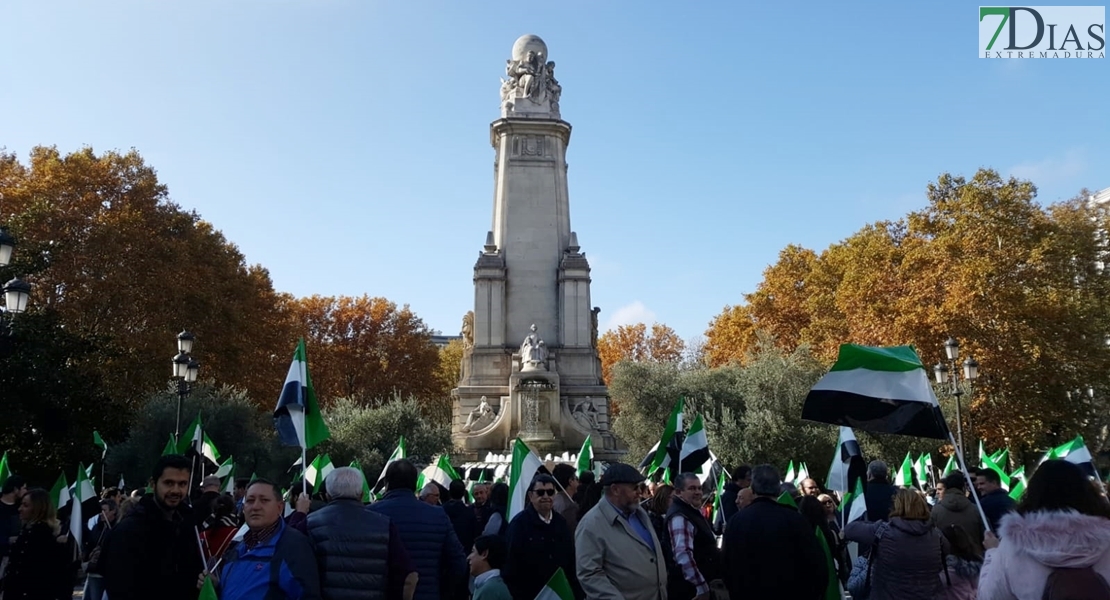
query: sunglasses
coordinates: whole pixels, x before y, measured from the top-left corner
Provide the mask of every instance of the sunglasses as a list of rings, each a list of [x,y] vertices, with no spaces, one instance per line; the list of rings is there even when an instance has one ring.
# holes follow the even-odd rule
[[[540,489],[532,490],[532,493],[538,496],[553,496],[556,494],[556,490],[551,488],[546,489]]]

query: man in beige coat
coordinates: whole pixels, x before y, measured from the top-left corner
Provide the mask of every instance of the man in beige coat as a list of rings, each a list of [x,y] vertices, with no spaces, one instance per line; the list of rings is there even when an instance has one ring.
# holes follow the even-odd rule
[[[667,577],[662,544],[656,534],[646,511],[640,506],[638,486],[645,478],[631,466],[613,462],[602,476],[600,482],[604,489],[604,498],[580,520],[575,536],[577,576],[588,600],[667,600]]]

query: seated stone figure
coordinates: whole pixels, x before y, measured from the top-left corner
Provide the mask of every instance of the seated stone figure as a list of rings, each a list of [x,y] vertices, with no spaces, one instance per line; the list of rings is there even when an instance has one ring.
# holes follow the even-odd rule
[[[578,425],[588,430],[600,430],[597,420],[598,412],[591,399],[587,397],[575,406],[572,412],[572,416]]]
[[[465,434],[473,431],[480,430],[491,424],[496,416],[496,414],[488,402],[486,396],[482,396],[478,407],[471,411],[462,430]]]

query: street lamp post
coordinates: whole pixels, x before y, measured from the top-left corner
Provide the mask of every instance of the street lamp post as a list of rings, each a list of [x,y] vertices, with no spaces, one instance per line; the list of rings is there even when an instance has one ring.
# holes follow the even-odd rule
[[[177,390],[178,396],[175,435],[175,440],[179,441],[181,430],[182,407],[185,399],[191,392],[192,385],[197,379],[199,372],[199,362],[192,358],[191,353],[195,339],[195,335],[187,331],[183,331],[177,335],[178,354],[172,358],[173,376],[177,381]]]
[[[10,317],[6,326],[0,318],[0,335],[10,334],[12,324],[15,316],[26,311],[29,302],[31,288],[30,284],[17,277],[15,277],[3,285],[0,290],[3,294],[4,302],[3,308],[0,312]],[[9,266],[17,243],[14,237],[9,234],[6,228],[0,227],[0,268]]]
[[[954,338],[950,337],[944,344],[946,354],[950,367],[945,365],[943,361],[938,363],[934,367],[934,372],[937,383],[943,385],[947,383],[949,387],[949,393],[954,397],[956,405],[957,431],[957,441],[961,454],[967,455],[962,435],[961,397],[963,393],[961,385],[961,374],[956,362],[959,354],[959,342]],[[964,377],[971,385],[978,376],[978,364],[973,358],[969,357],[962,363]],[[974,437],[971,415],[971,407],[969,403],[968,416],[969,434]]]

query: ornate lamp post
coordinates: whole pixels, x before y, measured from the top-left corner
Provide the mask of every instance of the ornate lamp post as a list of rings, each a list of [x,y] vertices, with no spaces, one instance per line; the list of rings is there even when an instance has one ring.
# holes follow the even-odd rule
[[[950,367],[945,365],[943,361],[938,363],[934,367],[934,372],[937,383],[942,385],[949,384],[949,393],[954,397],[956,405],[957,443],[962,454],[967,455],[962,435],[961,397],[963,393],[961,385],[961,374],[956,362],[959,354],[959,342],[954,338],[950,337],[944,344],[947,359]],[[971,384],[977,379],[979,363],[969,356],[963,363],[963,378]],[[969,434],[974,436],[969,404],[968,418]]]
[[[199,362],[192,358],[191,353],[195,339],[195,335],[187,331],[183,331],[177,335],[178,354],[172,358],[173,376],[177,381],[177,391],[178,395],[176,425],[175,430],[175,439],[179,440],[181,429],[182,408],[184,400],[191,392],[192,385],[196,380],[199,374]]]
[[[10,317],[6,327],[4,327],[3,319],[0,319],[0,335],[9,334],[12,321],[15,316],[26,311],[29,302],[31,285],[19,278],[15,277],[0,287],[3,294],[4,302],[2,313]],[[0,268],[9,266],[17,243],[14,237],[9,234],[6,228],[0,227]]]

